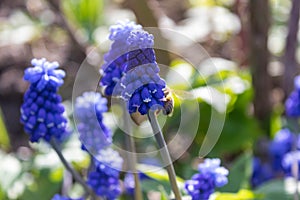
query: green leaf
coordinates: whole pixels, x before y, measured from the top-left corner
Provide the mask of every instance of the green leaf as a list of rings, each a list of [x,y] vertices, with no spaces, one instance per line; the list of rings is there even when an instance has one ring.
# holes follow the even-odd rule
[[[274,200],[292,200],[293,198],[293,197],[290,193],[289,195],[285,189],[285,185],[284,180],[272,180],[262,185],[258,188],[254,192],[262,196],[262,199],[269,200],[269,199]]]
[[[228,178],[228,184],[223,187],[219,189],[219,191],[228,192],[237,192],[241,189],[249,188],[249,181],[251,176],[252,170],[252,154],[248,152],[246,152],[239,157],[237,159],[230,168],[230,172]]]
[[[168,200],[169,198],[167,193],[163,187],[161,186],[158,188],[161,194],[161,200]]]
[[[7,130],[6,129],[3,119],[1,109],[0,110],[0,147],[5,150],[8,150],[10,147],[10,142]]]
[[[168,183],[169,179],[168,174],[166,170],[162,168],[160,168],[156,166],[149,165],[143,164],[139,164],[138,166],[138,170],[139,170],[151,178],[156,180],[159,181],[167,181]],[[184,180],[182,178],[178,177],[176,177],[176,179],[179,184],[183,184],[184,182]]]
[[[237,193],[222,193],[216,192],[218,193],[213,194],[213,198],[211,199],[218,200],[250,200],[259,199],[257,195],[253,192],[249,190],[241,190]]]
[[[102,16],[104,4],[103,0],[64,0],[63,3],[63,7],[64,13],[67,17],[71,23],[72,23],[80,28],[84,29],[87,34],[89,41],[92,42],[92,35],[94,31],[100,23],[101,19],[102,21]]]
[[[159,187],[163,186],[164,190],[168,193],[172,192],[171,191],[168,174],[166,170],[162,168],[160,168],[156,166],[143,164],[139,164],[137,168],[140,171],[152,179],[148,180],[143,180],[142,183],[142,188],[144,192],[153,191],[153,190],[157,191],[161,191],[161,188]],[[176,177],[177,182],[179,189],[182,188],[183,188],[184,182],[184,180],[179,177]]]

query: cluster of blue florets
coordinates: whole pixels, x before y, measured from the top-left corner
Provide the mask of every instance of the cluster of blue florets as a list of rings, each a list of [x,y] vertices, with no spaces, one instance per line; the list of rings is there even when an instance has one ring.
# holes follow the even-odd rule
[[[153,49],[154,41],[154,37],[150,34],[142,29],[140,25],[137,25],[131,22],[124,23],[120,23],[111,27],[110,31],[111,31],[109,38],[114,41],[108,54],[105,55],[105,62],[101,69],[102,77],[100,85],[105,87],[105,95],[121,96],[128,104],[129,113],[139,112],[143,115],[147,113],[151,108],[156,109],[161,108],[165,97],[163,91],[166,86],[165,80],[161,79],[158,73],[159,69],[156,62],[155,53]]]
[[[118,83],[124,74],[124,71],[127,64],[127,54],[128,50],[127,39],[129,35],[132,30],[138,30],[143,28],[139,25],[138,25],[133,22],[125,21],[127,22],[120,22],[110,27],[110,32],[109,39],[113,42],[110,51],[104,55],[104,63],[100,71],[102,75],[100,82],[101,86],[105,87],[104,91],[105,95],[111,96],[112,95],[114,96],[119,95],[120,88]]]
[[[88,175],[88,179],[87,183],[94,191],[98,195],[104,197],[109,200],[113,200],[117,198],[121,194],[121,190],[119,178],[119,172],[122,167],[123,160],[118,153],[110,148],[99,151],[101,152],[93,159],[92,168]]]
[[[24,125],[24,129],[30,136],[31,142],[38,142],[42,138],[48,142],[53,137],[58,140],[61,140],[67,132],[66,127],[67,120],[63,115],[64,111],[64,107],[61,103],[62,99],[57,93],[59,87],[63,84],[63,80],[65,73],[63,70],[57,69],[60,65],[56,62],[49,62],[44,59],[33,59],[31,63],[34,66],[25,70],[24,79],[30,83],[30,87],[24,96],[24,102],[21,108],[21,121]]]
[[[154,43],[152,35],[144,31],[140,30],[141,31],[133,31],[128,38],[128,44],[130,47],[130,51],[128,54],[128,64],[125,70],[126,74],[121,80],[121,85],[123,88],[122,94],[122,98],[128,102],[128,108],[130,113],[139,112],[143,115],[148,113],[149,109],[157,109],[162,107],[165,96],[164,95],[164,91],[166,84],[164,80],[160,78],[158,73],[159,69],[155,60],[155,54],[152,48]]]
[[[112,142],[112,135],[110,130],[103,122],[103,113],[108,110],[107,105],[107,99],[103,98],[100,93],[92,92],[84,92],[83,95],[76,98],[75,108],[74,112],[77,123],[77,128],[80,135],[80,139],[83,145],[82,144],[83,149],[87,150],[93,154],[97,154],[100,150],[109,146]]]
[[[286,154],[292,150],[293,144],[293,143],[296,139],[296,135],[293,134],[289,129],[285,128],[277,132],[273,140],[270,144],[270,146],[269,151],[272,162],[273,170],[275,171],[279,171],[283,169],[282,166],[282,160],[285,154]]]
[[[191,180],[187,180],[185,183],[185,188],[188,193],[188,194],[192,196],[192,200],[208,200],[210,195],[214,192],[216,187],[221,187],[227,184],[228,182],[228,170],[225,168],[220,166],[221,162],[220,159],[205,159],[204,162],[199,164],[198,169],[199,173],[196,174],[192,176]]]
[[[296,118],[300,117],[300,76],[296,76],[294,80],[294,90],[287,99],[285,105],[286,112],[287,116],[291,117]]]
[[[85,200],[82,198],[75,198],[77,199],[62,196],[58,194],[57,194],[50,200]]]
[[[256,187],[267,181],[271,180],[273,177],[274,179],[274,175],[272,167],[268,162],[264,162],[260,159],[256,157],[254,157],[252,161],[252,170],[251,183],[253,187]]]
[[[280,177],[284,175],[287,176],[291,176],[291,161],[293,157],[290,155],[295,155],[294,159],[297,159],[298,151],[300,148],[299,142],[300,140],[299,136],[298,136],[293,133],[287,128],[283,128],[277,132],[273,140],[270,142],[267,156],[266,159],[268,160],[263,160],[259,158],[253,158],[253,171],[251,180],[254,187],[258,186],[263,183],[273,178]],[[265,162],[269,160],[271,162]]]

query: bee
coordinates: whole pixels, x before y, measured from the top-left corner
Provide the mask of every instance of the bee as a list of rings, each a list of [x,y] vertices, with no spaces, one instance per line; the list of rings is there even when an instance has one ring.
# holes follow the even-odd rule
[[[167,86],[164,90],[164,94],[165,98],[163,102],[164,106],[163,104],[163,114],[166,115],[171,116],[173,112],[174,106],[174,101],[171,89],[168,87]]]

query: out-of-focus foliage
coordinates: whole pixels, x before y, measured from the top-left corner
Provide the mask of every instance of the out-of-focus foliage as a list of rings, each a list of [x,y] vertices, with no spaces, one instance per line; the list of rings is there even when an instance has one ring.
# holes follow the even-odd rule
[[[214,200],[246,200],[260,199],[257,195],[250,190],[247,190],[243,189],[235,193],[217,193],[211,198]]]
[[[103,22],[103,17],[104,1],[102,0],[64,0],[63,5],[64,11],[70,22],[74,24],[78,27],[83,29],[87,35],[89,41],[92,41],[93,37],[92,38],[93,33],[98,26]]]
[[[264,184],[255,190],[255,194],[256,193],[260,195],[262,199],[282,200],[284,199],[287,200],[292,200],[293,198],[293,191],[287,191],[289,190],[293,190],[294,187],[295,189],[295,185],[294,180],[290,179],[289,181],[287,180],[273,180]]]
[[[2,116],[2,113],[0,108],[0,148],[5,149],[3,150],[8,150],[10,147],[10,141],[7,130],[6,129]]]
[[[38,152],[34,153],[26,147],[24,147],[17,153],[6,154],[5,152],[0,151],[0,158],[1,162],[0,171],[0,176],[5,178],[0,179],[0,199],[6,200],[7,199],[19,199],[23,200],[40,199],[51,199],[55,193],[59,193],[62,183],[64,171],[63,167],[54,151],[49,151],[49,146],[44,143],[39,144],[35,144],[31,147]],[[86,153],[81,150],[77,139],[73,137],[65,144],[63,153],[67,159],[76,169],[81,170],[88,167],[89,163],[89,159]],[[83,191],[81,187],[82,186],[74,185],[77,189],[69,192],[73,196],[81,196]]]
[[[252,154],[248,152],[246,152],[236,159],[230,167],[230,172],[228,178],[228,184],[224,186],[225,187],[219,189],[219,191],[228,192],[237,192],[244,189],[249,189],[250,185],[249,181],[251,177],[252,173]]]
[[[175,35],[164,35],[170,41],[170,46],[178,48],[183,52],[193,53],[192,45],[196,42],[203,44],[214,57],[204,61],[196,67],[185,61],[176,58],[172,60],[169,71],[166,75],[167,84],[174,90],[175,104],[173,117],[158,116],[166,138],[177,129],[181,116],[180,106],[184,106],[190,109],[195,109],[189,102],[195,99],[200,110],[200,121],[196,122],[199,128],[194,141],[185,153],[174,163],[179,185],[183,183],[182,178],[187,179],[195,173],[197,164],[202,160],[198,158],[199,150],[209,127],[212,111],[227,116],[220,138],[215,146],[208,156],[221,158],[229,169],[229,184],[218,190],[214,196],[215,200],[233,200],[260,199],[285,200],[292,199],[292,190],[295,186],[292,180],[272,180],[252,190],[250,185],[252,166],[252,148],[262,132],[253,116],[252,100],[253,92],[251,76],[248,69],[242,68],[232,60],[239,60],[232,52],[241,50],[234,46],[242,40],[239,35],[245,23],[237,13],[236,0],[189,0],[190,5],[184,14],[184,18],[178,23],[170,23],[170,28],[189,38],[188,41],[178,39]],[[23,200],[36,199],[49,199],[62,188],[63,178],[68,180],[62,166],[54,152],[49,150],[49,146],[42,144],[22,147],[15,153],[0,152],[0,177],[6,177],[0,179],[0,199],[19,199]],[[56,24],[55,12],[47,6],[45,2],[37,0],[38,4],[30,5],[30,0],[26,5],[29,10],[23,11],[21,7],[16,7],[5,16],[7,20],[0,20],[0,48],[9,49],[9,45],[18,45],[31,46],[28,56],[37,55],[51,56],[66,59],[61,53],[66,51],[68,33]],[[134,13],[121,5],[111,5],[120,1],[88,0],[65,0],[60,3],[64,16],[74,32],[75,37],[82,34],[84,42],[101,44],[101,51],[106,51],[108,44],[102,44],[107,38],[107,25],[126,18],[135,19]],[[276,78],[283,74],[283,68],[281,62],[277,58],[282,56],[284,50],[287,31],[287,23],[291,6],[291,1],[281,0],[271,0],[272,24],[269,32],[268,47],[274,59],[270,64],[270,74]],[[149,177],[141,183],[145,197],[149,194],[160,195],[160,199],[167,199],[171,189],[165,171],[145,173]],[[79,141],[74,137],[64,145],[63,152],[76,169],[84,171],[88,168],[90,160],[88,156],[81,151]],[[156,148],[152,133],[143,127],[134,127],[134,134],[142,139],[136,139],[137,151],[142,152],[150,151]],[[286,123],[282,120],[283,106],[277,104],[272,113],[271,124],[271,138]],[[114,144],[120,145],[125,138],[121,131],[113,122],[113,114],[106,112],[104,120],[114,132]],[[0,148],[6,151],[10,150],[10,142],[3,118],[0,112]],[[78,197],[84,193],[81,186],[73,183],[68,195]],[[142,161],[154,164],[159,163],[159,159],[150,157]],[[94,55],[88,60],[95,63],[102,59],[99,55]],[[186,99],[180,98],[180,91],[187,95]],[[211,93],[215,99],[222,99],[222,101],[211,101]],[[152,165],[144,164],[141,169],[149,167],[153,169]],[[67,110],[67,114],[72,115],[70,105]],[[184,136],[191,137],[187,128]],[[194,53],[194,57],[200,56]]]
[[[212,109],[222,113],[226,112],[226,120],[219,140],[210,154],[213,157],[228,153],[236,152],[242,149],[250,149],[255,139],[261,132],[256,120],[249,115],[249,111],[252,99],[252,95],[251,80],[249,72],[238,70],[236,65],[232,62],[221,58],[213,58],[213,59],[205,61],[200,66],[198,71],[188,64],[181,61],[175,61],[171,68],[176,72],[171,72],[167,77],[167,82],[171,88],[185,90],[190,87],[194,88],[188,91],[192,94],[192,98],[198,99],[201,113],[199,124],[199,130],[196,136],[194,146],[191,150],[193,156],[197,156],[197,152],[194,148],[200,147],[209,125]],[[178,103],[175,102],[175,108],[174,115],[170,118],[169,118],[165,127],[167,127],[171,130],[178,120],[180,116],[177,110],[184,101],[178,99]],[[174,79],[176,74],[180,74],[182,76],[182,80],[179,78]],[[191,80],[190,86],[185,80]],[[218,101],[213,100],[210,98],[218,99]],[[168,132],[168,128],[164,131]]]

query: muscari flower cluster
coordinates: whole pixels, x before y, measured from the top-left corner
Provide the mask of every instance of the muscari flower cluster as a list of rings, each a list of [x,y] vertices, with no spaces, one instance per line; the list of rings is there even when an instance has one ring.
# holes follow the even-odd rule
[[[282,160],[285,154],[292,150],[293,142],[296,138],[296,134],[295,136],[289,129],[285,128],[277,132],[273,140],[270,144],[270,146],[269,151],[272,162],[273,170],[275,171],[279,171],[283,169],[282,166]]]
[[[208,200],[210,195],[214,192],[216,187],[221,187],[227,184],[228,182],[227,175],[228,177],[228,170],[225,168],[220,166],[221,162],[220,159],[205,159],[204,162],[199,164],[198,169],[199,173],[196,174],[192,176],[191,180],[187,180],[185,183],[185,188],[189,195],[191,195],[192,199],[193,200]]]
[[[254,159],[253,157],[252,164],[253,171],[252,173],[251,182],[253,187],[256,187],[267,181],[272,179],[273,177],[274,179],[274,175],[272,167],[268,162],[262,162],[260,158],[255,157]]]
[[[49,62],[44,58],[40,59],[34,59],[30,62],[34,67],[30,67],[25,70],[24,79],[30,83],[30,86],[24,96],[24,102],[21,108],[21,121],[24,125],[25,132],[29,134],[31,142],[38,142],[41,138],[49,142],[53,138],[58,140],[62,140],[67,132],[66,127],[67,119],[63,116],[64,108],[61,103],[62,99],[57,93],[58,89],[63,83],[63,79],[65,76],[65,71],[58,69],[59,65],[57,62]]]
[[[142,115],[146,114],[151,109],[155,110],[163,106],[163,103],[165,99],[164,92],[165,87],[166,89],[166,84],[164,80],[160,78],[159,73],[158,75],[159,70],[158,66],[156,62],[155,53],[153,49],[154,41],[153,35],[150,34],[145,31],[141,30],[132,31],[127,39],[127,43],[129,47],[128,59],[127,64],[125,71],[126,75],[121,79],[121,87],[123,87],[122,96],[128,103],[128,107],[129,113],[134,113],[138,111]]]
[[[75,117],[78,123],[77,127],[80,134],[80,139],[83,145],[83,149],[88,151],[92,156],[92,160],[90,169],[88,176],[87,184],[93,189],[96,194],[109,200],[115,199],[120,195],[121,191],[119,180],[119,170],[121,169],[123,160],[122,159],[117,152],[110,148],[112,141],[112,136],[111,131],[107,128],[103,122],[103,113],[107,111],[107,100],[98,93],[94,92],[86,92],[81,96],[77,97],[75,105]]]
[[[62,196],[58,194],[54,195],[54,197],[50,200],[85,200],[82,198],[77,198],[75,199],[67,197]]]
[[[121,193],[121,189],[119,179],[119,172],[122,167],[123,160],[118,153],[110,148],[108,148],[100,151],[99,153],[93,160],[92,170],[89,172],[87,184],[94,190],[97,195],[104,197],[109,200],[115,200]]]
[[[154,41],[153,35],[150,34],[143,30],[141,26],[137,25],[132,22],[126,22],[124,23],[119,23],[110,29],[111,33],[109,38],[114,41],[109,52],[105,56],[105,62],[101,69],[102,77],[100,85],[105,87],[104,91],[106,95],[120,96],[128,102],[128,108],[130,113],[139,112],[143,115],[147,113],[150,108],[156,109],[163,106],[163,102],[165,97],[163,92],[166,86],[165,81],[161,79],[158,73],[159,69],[156,62],[155,53],[153,49]]]
[[[97,154],[100,150],[105,148],[112,144],[112,135],[110,129],[106,127],[103,121],[103,113],[108,110],[107,105],[107,99],[103,98],[100,93],[92,92],[84,92],[83,95],[76,98],[75,109],[74,111],[77,122],[77,128],[80,135],[80,139],[82,143],[82,149],[87,150],[92,154]]]
[[[287,99],[285,103],[285,107],[287,116],[291,117],[296,118],[300,117],[300,76],[296,76],[294,80],[294,90]]]
[[[128,50],[127,39],[131,31],[136,30],[141,30],[142,28],[141,26],[129,21],[119,22],[117,24],[110,27],[110,32],[109,39],[113,42],[111,48],[108,53],[104,55],[104,63],[100,71],[102,75],[102,79],[100,81],[100,86],[104,87],[104,93],[109,96],[113,95],[115,96],[120,93],[119,82],[124,73],[125,68],[127,64],[127,54]]]
[[[260,158],[254,158],[253,163],[253,171],[251,180],[254,187],[258,186],[267,181],[278,176],[279,177],[283,175],[291,176],[291,170],[292,156],[290,155],[295,155],[295,159],[297,159],[298,151],[293,151],[293,149],[300,150],[300,137],[294,134],[287,128],[284,128],[277,132],[273,140],[270,142],[269,147],[268,155],[271,163],[267,162],[263,162]]]
[[[299,166],[300,168],[300,151],[292,151],[288,153],[283,157],[282,164],[283,168],[286,176],[293,176],[292,169],[294,164],[297,164],[298,166],[298,175],[300,171]]]

